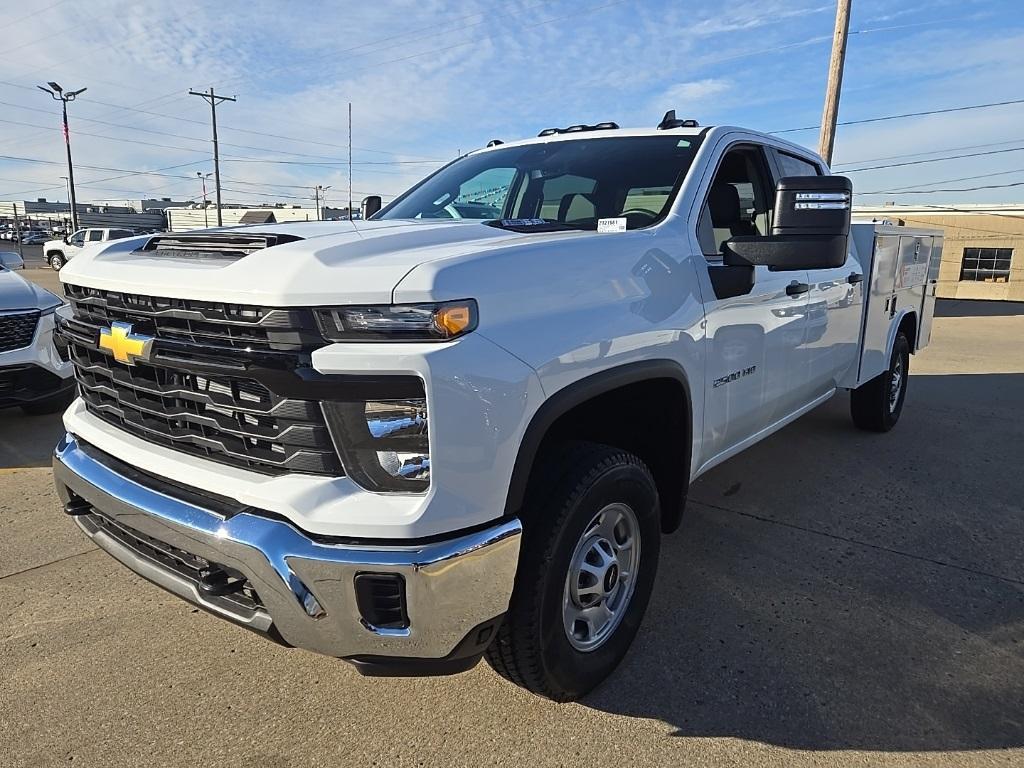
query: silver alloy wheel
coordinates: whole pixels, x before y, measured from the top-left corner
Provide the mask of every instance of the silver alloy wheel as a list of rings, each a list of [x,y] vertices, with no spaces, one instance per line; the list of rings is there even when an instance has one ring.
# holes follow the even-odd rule
[[[889,397],[889,407],[890,413],[894,413],[898,404],[903,382],[903,362],[902,357],[898,357],[891,373]]]
[[[624,616],[634,592],[640,557],[641,541],[639,522],[633,509],[624,503],[617,502],[605,506],[591,520],[577,544],[571,558],[563,595],[563,625],[570,644],[582,653],[596,650],[612,635]]]

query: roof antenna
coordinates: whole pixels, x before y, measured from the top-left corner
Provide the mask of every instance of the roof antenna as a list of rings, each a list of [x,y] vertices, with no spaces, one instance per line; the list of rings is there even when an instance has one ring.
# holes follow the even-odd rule
[[[662,120],[657,127],[658,130],[665,130],[682,127],[698,127],[698,122],[693,119],[677,119],[676,115],[676,111],[673,109],[666,112]]]

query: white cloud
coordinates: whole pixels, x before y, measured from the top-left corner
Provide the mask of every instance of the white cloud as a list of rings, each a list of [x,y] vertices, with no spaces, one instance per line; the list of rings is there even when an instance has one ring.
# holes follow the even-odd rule
[[[707,78],[699,80],[680,83],[671,86],[659,97],[662,103],[675,104],[685,107],[707,101],[711,98],[728,92],[731,88],[731,84],[728,80],[721,78]]]

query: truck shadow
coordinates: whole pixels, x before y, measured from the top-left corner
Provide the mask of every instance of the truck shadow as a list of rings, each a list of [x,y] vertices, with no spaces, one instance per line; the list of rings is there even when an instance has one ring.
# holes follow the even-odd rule
[[[61,413],[37,416],[26,415],[18,408],[0,409],[0,469],[13,468],[49,467],[52,461],[53,451],[64,431]]]
[[[845,394],[695,482],[682,530],[664,540],[657,587],[637,641],[619,670],[583,703],[606,712],[661,720],[675,728],[675,735],[735,737],[799,749],[919,751],[994,749],[1024,746],[1024,504],[1024,474],[1013,466],[1024,442],[1024,426],[1014,418],[1024,400],[1024,374],[911,377],[909,400],[900,425],[888,435],[862,434],[850,425]]]

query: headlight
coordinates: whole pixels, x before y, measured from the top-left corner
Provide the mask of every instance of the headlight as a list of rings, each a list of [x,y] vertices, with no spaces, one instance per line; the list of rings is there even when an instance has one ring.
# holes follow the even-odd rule
[[[425,304],[359,306],[329,308],[318,310],[316,314],[320,328],[326,338],[332,341],[449,341],[470,332],[476,328],[478,319],[476,302],[471,299],[449,302]]]
[[[430,460],[428,438],[428,417],[425,397],[406,399],[357,402],[353,403],[327,402],[323,404],[329,427],[347,473],[357,483],[368,490],[380,492],[424,492],[430,484]]]

